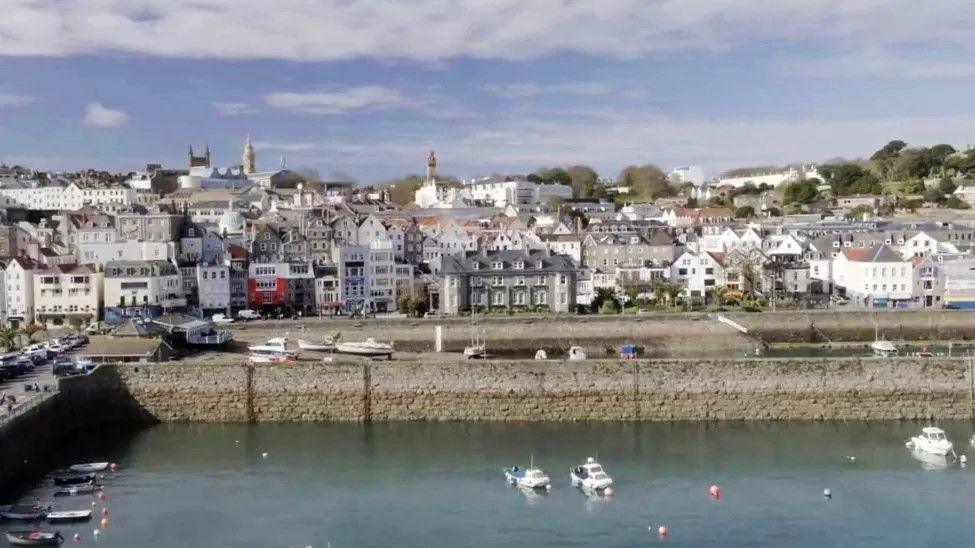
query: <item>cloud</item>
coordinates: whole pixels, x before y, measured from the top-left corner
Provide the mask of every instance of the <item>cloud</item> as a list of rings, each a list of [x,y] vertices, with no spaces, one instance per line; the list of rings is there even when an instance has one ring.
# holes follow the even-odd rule
[[[264,100],[269,106],[303,114],[326,115],[340,115],[355,111],[413,107],[421,105],[421,102],[410,98],[398,91],[384,86],[370,85],[350,88],[340,91],[318,92],[275,92],[264,95]]]
[[[211,102],[211,107],[218,116],[231,117],[258,112],[258,110],[247,103],[239,102]]]
[[[645,96],[645,90],[626,82],[594,81],[579,81],[564,83],[549,83],[545,84],[521,82],[515,83],[491,83],[484,86],[485,90],[498,96],[510,99],[528,98],[543,95],[567,95],[584,97],[607,96],[611,95],[620,97],[637,98]]]
[[[131,118],[129,114],[123,110],[107,107],[98,102],[91,102],[86,106],[84,122],[90,125],[99,128],[117,128],[127,123]]]
[[[821,78],[850,77],[863,77],[895,79],[969,80],[975,78],[975,63],[956,59],[918,59],[896,54],[888,49],[872,47],[859,51],[847,52],[797,64],[790,69],[791,74]]]
[[[168,57],[328,61],[366,58],[390,60],[406,59],[429,65],[456,58],[523,60],[564,53],[619,57],[632,57],[686,51],[726,51],[734,48],[782,43],[805,43],[822,50],[859,51],[868,48],[914,43],[944,44],[963,49],[971,65],[971,28],[975,27],[975,12],[967,0],[932,0],[911,3],[895,0],[791,0],[783,3],[764,0],[709,1],[667,0],[601,0],[597,2],[498,0],[487,2],[444,0],[321,0],[278,0],[271,9],[265,0],[141,0],[133,2],[39,0],[13,3],[0,19],[0,52],[8,56],[55,56],[130,53]]]
[[[13,93],[6,93],[0,92],[0,107],[15,107],[27,105],[36,101],[36,97],[29,95]]]

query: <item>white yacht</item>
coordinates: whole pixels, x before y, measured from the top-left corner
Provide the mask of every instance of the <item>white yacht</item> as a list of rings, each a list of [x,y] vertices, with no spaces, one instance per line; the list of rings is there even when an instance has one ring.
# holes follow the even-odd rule
[[[551,478],[542,470],[534,467],[533,458],[528,468],[522,468],[517,465],[503,470],[508,483],[524,488],[535,489],[551,489]]]
[[[568,361],[583,361],[587,359],[587,356],[585,351],[582,347],[578,346],[573,346],[569,349],[567,357]]]
[[[610,486],[613,482],[612,478],[608,476],[602,467],[593,457],[588,457],[585,463],[570,470],[570,480],[573,486],[579,486],[589,490],[603,490]]]
[[[882,339],[878,339],[871,343],[871,348],[875,357],[890,357],[898,355],[898,348],[890,341]]]
[[[326,338],[320,341],[312,341],[298,338],[298,345],[301,350],[317,351],[322,352],[329,352],[335,350],[336,346],[334,339]]]
[[[372,338],[369,338],[362,342],[339,342],[335,344],[336,351],[341,353],[372,357],[385,356],[391,358],[393,351],[392,343],[379,342]]]
[[[906,444],[907,447],[924,453],[943,456],[953,453],[953,445],[951,441],[947,439],[945,433],[941,428],[929,426],[923,428],[920,435],[912,437]]]
[[[283,337],[270,338],[262,345],[254,345],[247,348],[251,353],[249,360],[253,363],[278,363],[290,361],[295,361],[297,358],[297,351],[287,348],[287,339]]]

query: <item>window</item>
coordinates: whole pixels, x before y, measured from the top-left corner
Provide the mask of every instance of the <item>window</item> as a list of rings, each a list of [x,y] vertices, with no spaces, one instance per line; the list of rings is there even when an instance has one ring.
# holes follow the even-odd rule
[[[547,293],[545,292],[539,292],[535,294],[535,304],[537,304],[542,305],[547,304]]]
[[[497,286],[503,286],[503,279],[501,276],[497,276],[493,278],[493,280],[492,285]]]
[[[494,292],[492,298],[494,306],[495,305],[503,305],[504,303],[504,293],[502,292]]]
[[[525,284],[525,277],[523,276],[519,276],[515,278],[515,285],[520,286],[524,286]]]

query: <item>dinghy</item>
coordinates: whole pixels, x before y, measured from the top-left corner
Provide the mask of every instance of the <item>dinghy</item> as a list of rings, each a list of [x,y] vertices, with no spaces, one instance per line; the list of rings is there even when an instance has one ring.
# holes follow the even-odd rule
[[[51,523],[88,521],[91,517],[92,513],[92,509],[83,509],[85,510],[61,511],[56,511],[48,512],[46,516],[46,520]]]
[[[372,357],[386,356],[391,359],[393,351],[392,344],[388,343],[379,342],[372,338],[368,338],[364,342],[342,342],[336,343],[336,350],[340,353]]]
[[[87,484],[85,485],[76,485],[57,490],[54,493],[55,496],[74,496],[78,495],[91,494],[100,489],[100,486],[95,484]]]
[[[59,532],[31,531],[10,531],[6,533],[8,542],[12,545],[21,546],[56,546],[61,544],[65,540]]]
[[[72,472],[81,473],[88,473],[104,471],[109,467],[109,462],[91,462],[87,463],[80,463],[69,466],[69,470]]]
[[[0,517],[11,520],[15,520],[32,521],[42,519],[46,513],[46,509],[33,505],[15,505],[10,505],[0,506]]]

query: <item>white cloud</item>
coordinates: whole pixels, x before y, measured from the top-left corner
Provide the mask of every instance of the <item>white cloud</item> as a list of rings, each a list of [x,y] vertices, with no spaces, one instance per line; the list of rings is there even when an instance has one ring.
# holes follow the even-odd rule
[[[973,48],[970,29],[975,27],[975,12],[967,0],[930,0],[910,3],[897,0],[792,0],[781,2],[762,0],[657,0],[603,0],[588,2],[503,0],[458,2],[454,0],[279,0],[272,6],[264,0],[141,0],[137,1],[77,0],[71,2],[43,0],[8,5],[0,22],[0,53],[16,56],[48,56],[116,52],[192,58],[268,58],[308,61],[350,60],[359,58],[408,59],[428,64],[459,57],[486,59],[527,59],[563,52],[627,57],[688,50],[722,51],[741,46],[783,42],[812,44],[814,48],[856,52],[867,48],[919,43],[946,45],[960,49],[970,61]]]
[[[123,110],[107,107],[97,102],[91,102],[86,106],[84,122],[90,125],[99,128],[117,128],[127,123],[131,118],[129,114]]]
[[[871,47],[863,50],[844,53],[795,65],[791,70],[793,74],[824,78],[869,76],[875,78],[900,79],[975,79],[975,63],[954,59],[915,59],[899,56],[884,48]]]
[[[303,114],[334,115],[346,114],[353,111],[411,107],[420,106],[421,102],[410,98],[398,91],[384,86],[371,85],[350,88],[338,91],[308,92],[276,92],[265,94],[264,99],[269,106]]]
[[[36,97],[29,95],[13,93],[6,93],[0,92],[0,107],[16,107],[26,105],[32,103],[36,100]]]
[[[239,102],[211,102],[211,107],[217,115],[226,117],[237,116],[257,112],[257,109],[247,103]]]

